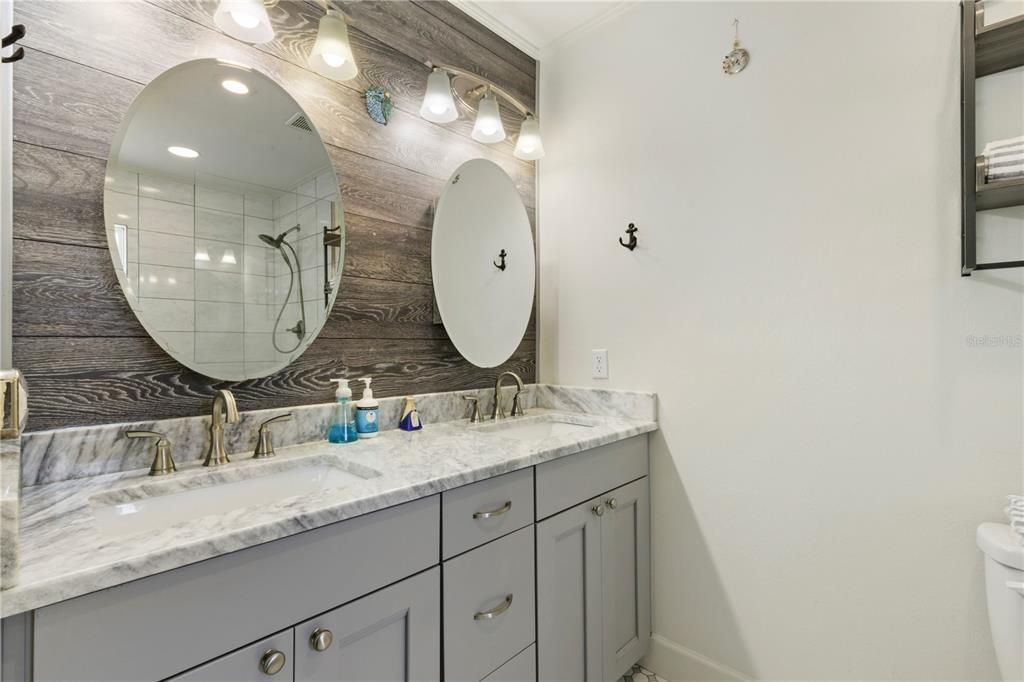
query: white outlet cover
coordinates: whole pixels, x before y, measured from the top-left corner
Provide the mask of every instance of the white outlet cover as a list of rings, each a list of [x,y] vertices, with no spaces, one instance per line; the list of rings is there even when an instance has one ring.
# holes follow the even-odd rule
[[[592,378],[597,379],[606,379],[609,377],[608,364],[608,353],[607,349],[592,349]]]

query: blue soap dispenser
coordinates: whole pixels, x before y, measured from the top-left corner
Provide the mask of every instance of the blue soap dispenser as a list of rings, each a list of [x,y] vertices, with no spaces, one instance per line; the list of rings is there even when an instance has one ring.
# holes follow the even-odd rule
[[[373,378],[367,377],[359,379],[365,386],[362,397],[356,404],[356,425],[359,438],[363,439],[376,437],[379,433],[379,403],[374,397],[370,385]]]
[[[337,405],[333,418],[328,430],[328,440],[332,443],[348,443],[356,441],[358,437],[355,418],[354,418],[351,404],[352,392],[348,385],[348,380],[344,378],[337,378],[330,380],[337,383],[339,388],[334,392]]]

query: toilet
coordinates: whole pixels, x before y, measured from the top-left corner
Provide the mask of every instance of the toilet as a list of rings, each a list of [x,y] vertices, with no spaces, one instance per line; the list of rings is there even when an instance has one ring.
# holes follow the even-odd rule
[[[1012,532],[1010,526],[998,523],[984,523],[979,526],[976,534],[978,546],[986,555],[985,570],[989,619],[999,666],[1003,679],[1007,681],[1024,681],[1024,550],[1019,536]]]

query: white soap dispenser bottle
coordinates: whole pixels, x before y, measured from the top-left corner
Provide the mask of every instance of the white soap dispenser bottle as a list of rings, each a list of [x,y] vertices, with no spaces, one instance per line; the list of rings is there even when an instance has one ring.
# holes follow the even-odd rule
[[[368,377],[359,379],[365,386],[361,399],[356,402],[356,427],[359,438],[373,438],[379,434],[379,403],[373,396],[371,385],[372,378]]]

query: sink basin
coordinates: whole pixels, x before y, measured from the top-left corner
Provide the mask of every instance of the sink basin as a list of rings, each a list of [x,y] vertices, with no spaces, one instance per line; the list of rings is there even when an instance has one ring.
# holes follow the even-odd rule
[[[521,422],[511,421],[483,426],[479,430],[486,433],[492,433],[502,437],[525,442],[535,442],[568,435],[582,435],[589,429],[593,428],[594,424],[583,423],[556,418],[540,418]]]
[[[158,531],[171,525],[204,517],[220,515],[243,508],[257,506],[264,507],[283,500],[331,489],[341,489],[355,483],[379,476],[381,472],[336,458],[315,458],[307,460],[256,465],[234,469],[212,471],[177,480],[171,479],[95,495],[90,500],[94,518],[100,531],[105,535],[115,537],[150,531]]]

